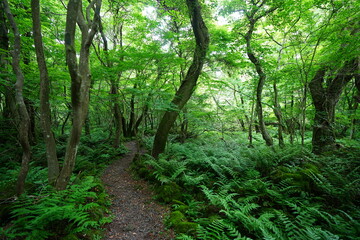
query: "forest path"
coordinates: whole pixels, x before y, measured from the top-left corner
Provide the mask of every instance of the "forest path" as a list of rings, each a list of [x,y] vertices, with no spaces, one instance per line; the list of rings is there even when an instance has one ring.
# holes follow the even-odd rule
[[[139,240],[167,240],[172,238],[172,234],[165,230],[163,223],[164,216],[167,212],[166,208],[154,202],[152,198],[153,195],[145,181],[133,179],[129,170],[130,165],[138,151],[135,140],[125,144],[129,151],[124,157],[112,163],[104,172],[102,179],[105,185],[107,192],[112,197],[112,205],[110,209],[114,217],[113,221],[107,227],[107,231],[104,239]]]

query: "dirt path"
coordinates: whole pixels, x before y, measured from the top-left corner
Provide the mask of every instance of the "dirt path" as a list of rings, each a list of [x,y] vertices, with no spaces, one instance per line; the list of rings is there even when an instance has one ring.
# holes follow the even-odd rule
[[[130,174],[128,169],[137,151],[136,142],[128,142],[125,146],[129,149],[129,153],[122,158],[111,164],[105,171],[102,178],[108,193],[112,199],[111,211],[114,216],[113,222],[108,225],[108,230],[104,239],[139,240],[167,240],[172,238],[172,234],[165,230],[163,223],[163,218],[167,211],[164,207],[156,203],[152,199],[152,194],[147,185],[146,182],[139,180],[134,180]]]

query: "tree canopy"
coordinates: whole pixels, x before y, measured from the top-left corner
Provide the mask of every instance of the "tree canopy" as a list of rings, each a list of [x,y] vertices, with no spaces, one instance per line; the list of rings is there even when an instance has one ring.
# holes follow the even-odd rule
[[[154,162],[163,160],[162,156],[169,154],[171,144],[184,143],[206,136],[216,136],[217,141],[226,143],[226,137],[237,138],[240,142],[238,147],[261,148],[265,146],[272,151],[294,146],[308,150],[320,157],[331,155],[338,150],[350,151],[359,147],[360,58],[360,2],[356,0],[283,0],[156,0],[135,1],[131,0],[41,0],[0,0],[0,143],[1,161],[5,169],[17,169],[17,195],[25,194],[28,169],[42,164],[46,169],[48,185],[57,190],[65,190],[78,170],[81,146],[85,144],[83,138],[94,141],[103,141],[115,151],[128,139],[136,139],[140,142],[148,142]],[[216,198],[206,185],[204,191],[215,206]],[[225,207],[224,214],[231,215],[231,211]],[[222,221],[220,228],[229,228]]]

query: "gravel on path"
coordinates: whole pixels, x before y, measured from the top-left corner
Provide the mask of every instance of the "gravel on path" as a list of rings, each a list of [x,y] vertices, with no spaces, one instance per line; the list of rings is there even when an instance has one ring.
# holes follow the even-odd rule
[[[110,209],[114,217],[112,223],[108,224],[106,235],[104,239],[109,240],[119,239],[124,240],[168,240],[173,238],[173,233],[165,228],[163,224],[164,216],[168,213],[168,209],[160,205],[153,200],[153,195],[149,188],[148,184],[142,180],[134,180],[129,171],[129,167],[138,150],[135,140],[126,144],[129,151],[123,158],[112,163],[104,172],[102,179],[106,189],[112,200],[112,205]]]

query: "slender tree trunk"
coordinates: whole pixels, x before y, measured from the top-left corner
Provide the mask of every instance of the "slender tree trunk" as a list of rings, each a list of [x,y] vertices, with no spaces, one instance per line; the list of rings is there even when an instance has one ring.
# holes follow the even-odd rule
[[[354,76],[355,72],[358,71],[358,61],[354,60],[347,61],[344,65],[338,72],[336,76],[332,78],[329,75],[326,81],[326,86],[324,86],[326,72],[328,72],[326,68],[319,69],[310,83],[309,86],[315,108],[315,112],[312,143],[313,147],[313,153],[320,154],[327,151],[331,151],[335,142],[335,130],[333,125],[335,117],[335,108],[344,87]]]
[[[50,97],[49,99],[50,91],[50,85],[46,63],[44,53],[42,37],[41,33],[40,10],[40,5],[39,0],[32,0],[31,3],[32,14],[33,24],[33,31],[34,41],[38,65],[40,73],[40,117],[46,149],[46,153],[48,168],[48,178],[49,184],[54,184],[59,174],[59,165],[56,152],[56,145],[54,136],[51,129],[51,120]]]
[[[294,103],[294,94],[293,92],[291,99],[290,108],[291,114],[290,114],[291,116],[288,127],[288,131],[290,135],[290,143],[293,144],[294,140],[295,130],[295,126],[293,113]]]
[[[252,131],[254,123],[254,118],[255,104],[254,100],[252,100],[250,116],[249,121],[248,137],[249,141],[249,147],[253,147],[253,138]]]
[[[352,110],[350,133],[350,134],[349,138],[351,139],[355,139],[356,128],[358,120],[356,117],[356,113],[358,109],[359,102],[357,101],[356,101],[353,106],[351,110]],[[360,97],[360,92],[358,91],[357,97]]]
[[[187,5],[190,13],[191,22],[196,41],[196,47],[195,49],[192,63],[185,77],[176,93],[174,98],[171,103],[173,109],[167,110],[161,120],[155,136],[152,152],[153,157],[157,158],[159,154],[164,152],[169,132],[181,110],[190,98],[195,88],[197,81],[202,69],[209,44],[209,33],[201,14],[201,8],[198,0],[186,0]]]
[[[281,109],[278,98],[278,93],[276,79],[274,79],[273,87],[274,93],[274,113],[278,121],[278,135],[279,145],[280,147],[284,147],[285,146],[283,136],[283,119]]]
[[[113,144],[114,148],[118,148],[120,144],[121,140],[121,136],[123,135],[123,122],[121,110],[119,102],[119,96],[118,98],[119,90],[118,92],[119,85],[119,81],[121,78],[122,74],[120,71],[117,78],[110,76],[110,91],[111,99],[113,103],[112,110],[113,108],[113,116],[115,128],[115,134]],[[101,34],[101,37],[103,41],[103,48],[105,55],[106,61],[102,63],[104,66],[108,68],[112,68],[113,63],[109,60],[108,53],[108,45],[106,37],[103,31],[102,23],[101,22],[99,30]],[[123,46],[122,33],[123,25],[121,24],[119,28],[120,36],[120,49],[122,50]],[[120,61],[123,61],[123,55],[120,59]],[[114,42],[114,46],[116,46],[116,42]]]
[[[4,9],[6,15],[10,23],[14,36],[14,49],[11,51],[12,55],[12,65],[13,71],[16,76],[15,91],[15,98],[17,106],[16,106],[18,113],[19,120],[18,129],[18,138],[21,145],[23,151],[22,156],[21,168],[18,176],[17,183],[16,191],[18,195],[24,193],[25,187],[25,183],[26,177],[28,173],[29,165],[31,154],[31,150],[29,140],[29,133],[30,119],[26,107],[23,96],[24,76],[22,71],[20,65],[21,44],[20,33],[18,29],[14,18],[12,14],[7,0],[3,0],[2,2]]]
[[[242,118],[238,117],[238,120],[242,128],[242,131],[247,132],[246,125],[246,124],[250,125],[249,120],[250,122],[248,115],[246,114],[245,107],[245,102],[241,92],[237,87],[235,84],[233,87],[233,94],[236,104],[237,108],[238,107],[240,106],[241,112],[242,110],[241,114],[244,115],[245,119],[245,122]],[[240,104],[237,97],[237,93],[239,94],[240,102]]]
[[[268,146],[272,146],[273,145],[273,141],[267,130],[265,126],[263,114],[262,101],[262,93],[264,85],[265,85],[266,75],[263,69],[259,60],[255,55],[252,49],[251,42],[253,32],[255,23],[254,20],[250,19],[250,28],[246,35],[245,34],[245,39],[247,43],[247,47],[246,49],[248,57],[250,60],[254,65],[258,74],[259,78],[256,90],[256,108],[258,120],[259,128],[263,138]]]
[[[307,93],[308,88],[307,83],[308,81],[306,80],[304,85],[303,92],[303,98],[301,104],[301,113],[302,111],[301,117],[302,115],[301,122],[300,134],[301,136],[301,143],[303,147],[304,145],[305,138],[306,124],[306,117]]]
[[[35,116],[36,114],[34,106],[34,102],[29,99],[25,97],[24,96],[24,101],[29,117],[29,122],[30,120],[29,127],[29,133],[28,133],[30,145],[32,146],[36,144],[36,139],[35,120]]]
[[[360,74],[356,74],[358,75],[355,75],[355,85],[357,89],[357,93],[355,97],[354,95],[354,99],[355,103],[354,103],[352,116],[351,123],[350,135],[350,139],[355,139],[356,128],[358,124],[359,120],[359,119],[356,118],[356,112],[358,109],[358,108],[360,101]]]
[[[101,0],[94,0],[89,3],[88,10],[94,7],[94,18],[89,22],[86,21],[82,12],[82,0],[70,0],[68,4],[65,34],[65,38],[66,60],[71,78],[71,94],[72,106],[73,122],[65,154],[64,163],[56,183],[56,187],[59,191],[65,189],[70,179],[74,166],[83,125],[88,112],[89,98],[89,91],[91,83],[89,65],[89,50],[94,36],[97,31],[100,17]],[[81,44],[79,60],[79,65],[77,62],[77,56],[75,48],[75,39],[76,23],[78,24],[81,30],[82,41]],[[90,17],[87,11],[86,15],[88,21]]]
[[[114,120],[115,130],[114,143],[113,141],[114,148],[118,148],[120,144],[121,140],[121,136],[123,135],[123,127],[125,123],[123,122],[123,118],[120,107],[118,93],[119,95],[118,87],[119,89],[119,80],[121,79],[122,73],[121,71],[118,75],[118,78],[114,78],[110,77],[111,88],[110,93],[112,96],[112,101],[114,102],[113,107],[113,116]],[[101,23],[100,25],[100,31],[103,42],[105,55],[106,59],[106,67],[111,68],[112,66],[112,61],[111,63],[108,57],[108,46],[106,37],[103,31],[103,28]],[[119,33],[120,38],[120,42],[119,43],[121,52],[123,49],[123,24],[120,24],[119,28],[118,29],[117,27],[115,31]],[[116,37],[114,40],[114,47],[116,47]],[[121,61],[125,60],[123,56],[121,56],[120,61]]]
[[[256,110],[259,123],[259,128],[263,138],[268,146],[272,146],[273,142],[272,138],[269,134],[265,126],[263,114],[262,101],[262,93],[265,82],[267,77],[265,71],[264,73],[263,67],[258,57],[256,56],[251,43],[256,22],[277,9],[275,8],[271,8],[267,10],[262,14],[258,14],[258,10],[265,4],[266,0],[261,1],[253,2],[254,5],[252,10],[250,12],[246,12],[245,15],[247,16],[249,23],[249,27],[247,32],[243,36],[246,41],[246,51],[248,57],[255,67],[257,73],[259,78],[256,90]]]

